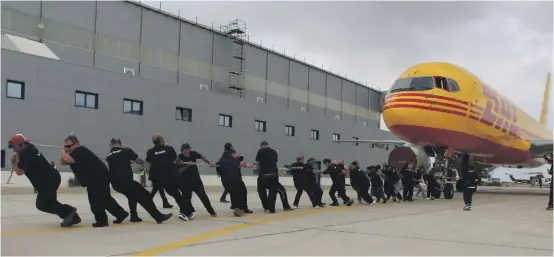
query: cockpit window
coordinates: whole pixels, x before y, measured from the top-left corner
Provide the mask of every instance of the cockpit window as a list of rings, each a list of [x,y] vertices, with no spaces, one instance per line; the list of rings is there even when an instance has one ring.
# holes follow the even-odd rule
[[[414,77],[410,78],[406,78],[397,80],[392,87],[391,86],[390,92],[410,91],[421,91],[430,90],[434,88],[434,81],[433,77]]]

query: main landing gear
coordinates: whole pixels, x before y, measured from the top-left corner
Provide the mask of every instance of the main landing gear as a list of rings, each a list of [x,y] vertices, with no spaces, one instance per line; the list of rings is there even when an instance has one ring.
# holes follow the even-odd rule
[[[435,161],[431,170],[432,173],[435,179],[438,183],[438,187],[433,193],[433,198],[440,198],[441,194],[443,195],[445,199],[453,199],[456,190],[459,192],[463,191],[463,181],[457,179],[457,173],[453,163],[456,158],[449,158],[445,157],[446,148],[433,148],[435,149],[425,148],[429,156],[432,149],[432,152],[435,157]],[[469,158],[461,158],[461,162],[465,161],[466,168],[469,163]],[[458,173],[462,174],[461,173],[458,169]],[[463,167],[465,165],[459,165]]]

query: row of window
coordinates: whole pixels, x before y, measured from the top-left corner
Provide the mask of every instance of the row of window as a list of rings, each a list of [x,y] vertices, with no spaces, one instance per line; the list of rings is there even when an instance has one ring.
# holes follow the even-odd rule
[[[98,109],[98,94],[76,90],[75,93],[75,106],[85,108]],[[23,82],[11,81],[11,80],[7,82],[7,91],[6,96],[9,98],[24,99],[25,85]],[[126,113],[139,115],[143,115],[143,109],[144,105],[143,101],[124,98],[123,101],[123,113]],[[175,115],[175,119],[178,120],[190,122],[192,121],[192,110],[188,108],[176,107]],[[233,118],[231,115],[223,114],[219,114],[219,126],[224,127],[233,127]],[[267,132],[267,121],[255,120],[254,125],[254,131]],[[295,136],[295,127],[291,125],[285,125],[285,136]],[[320,140],[320,132],[317,130],[311,130],[311,140]],[[340,140],[340,134],[333,133],[332,138],[334,140]],[[353,137],[354,141],[359,138]]]

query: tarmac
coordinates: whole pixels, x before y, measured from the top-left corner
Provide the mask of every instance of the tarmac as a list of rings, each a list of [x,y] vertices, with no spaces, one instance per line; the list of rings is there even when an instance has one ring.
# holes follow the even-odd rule
[[[120,225],[111,224],[105,228],[92,228],[93,217],[83,188],[60,188],[59,201],[77,207],[82,220],[81,224],[71,228],[61,228],[59,217],[39,212],[35,207],[35,197],[32,188],[3,186],[1,198],[2,240],[1,255],[35,255],[112,256],[125,255],[146,256],[161,255],[166,256],[213,255],[278,255],[283,256],[312,255],[449,255],[530,255],[553,256],[553,212],[544,210],[548,199],[548,189],[523,188],[506,194],[483,188],[474,197],[473,211],[462,211],[461,193],[456,193],[455,199],[419,200],[412,202],[377,204],[372,206],[357,203],[350,207],[343,206],[312,209],[306,194],[302,196],[300,209],[289,212],[282,212],[280,199],[277,203],[277,214],[263,213],[256,190],[249,185],[249,206],[255,213],[240,217],[234,217],[227,203],[220,203],[219,198],[222,191],[220,187],[208,187],[208,195],[220,217],[211,218],[197,197],[193,195],[193,202],[198,214],[196,220],[183,222],[173,218],[162,224],[156,224],[140,206],[139,213],[144,221],[140,223],[131,223],[127,221]],[[112,194],[124,208],[128,208],[126,198],[112,190]],[[291,205],[296,191],[288,186],[289,201]],[[176,206],[172,209],[160,209],[165,212],[177,213]],[[155,202],[161,208],[161,199],[156,195]],[[329,201],[326,185],[324,200]],[[355,197],[355,193],[348,187],[348,194]],[[510,192],[511,188],[502,188],[501,192]]]

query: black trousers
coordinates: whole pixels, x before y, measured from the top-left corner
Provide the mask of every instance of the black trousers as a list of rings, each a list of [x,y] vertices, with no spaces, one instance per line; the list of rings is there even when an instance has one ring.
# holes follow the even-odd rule
[[[552,206],[552,182],[550,182],[550,196],[548,198],[548,206]]]
[[[133,180],[129,181],[121,181],[113,180],[112,183],[113,188],[118,192],[126,196],[129,206],[131,219],[138,218],[137,208],[137,204],[139,204],[156,220],[162,219],[163,215],[157,208],[149,192],[138,182]]]
[[[385,195],[383,186],[382,185],[378,185],[376,186],[372,186],[371,189],[371,195],[376,197],[378,203],[381,199],[384,201],[388,200],[387,199],[386,195]]]
[[[168,194],[174,198],[176,202],[180,209],[180,213],[189,216],[192,214],[194,209],[191,202],[192,191],[189,189],[178,175],[168,176],[162,179],[163,184],[162,185]]]
[[[243,181],[228,181],[230,182],[223,183],[225,190],[229,193],[231,202],[231,208],[234,209],[238,208],[244,211],[248,210],[247,201],[247,190]]]
[[[357,196],[357,200],[360,201],[362,200],[362,197],[360,193],[359,188],[357,184],[355,182],[351,181],[351,183],[350,183],[352,188],[356,191]]]
[[[87,190],[90,207],[93,214],[97,223],[108,223],[108,220],[106,212],[107,211],[117,219],[120,219],[128,215],[128,214],[117,202],[111,195],[109,182],[97,182],[91,184],[87,186]]]
[[[306,190],[311,197],[310,199],[314,208],[316,206],[322,204],[323,191],[320,186],[315,180],[311,180],[313,181],[307,181],[306,186]]]
[[[192,192],[193,192],[198,196],[201,201],[208,212],[208,213],[212,214],[216,214],[216,213],[210,202],[209,198],[206,193],[205,188],[201,179],[193,179],[184,182],[187,188],[191,191],[190,195],[191,195],[192,198]],[[195,211],[194,206],[192,206],[193,210],[194,213]]]
[[[359,197],[369,204],[373,203],[373,198],[369,193],[370,184],[366,182],[361,182],[359,183],[355,183],[355,189],[357,192]]]
[[[297,191],[295,197],[293,204],[294,206],[298,206],[299,204],[300,198],[305,190],[312,201],[312,193],[306,190],[306,181],[304,181],[299,178],[297,178],[293,177],[294,186]]]
[[[36,208],[41,211],[47,213],[53,214],[63,219],[71,214],[76,208],[72,206],[65,204],[61,204],[57,199],[57,191],[59,187],[60,181],[57,181],[57,183],[50,183],[46,185],[41,185],[37,187],[38,193],[36,197]]]
[[[258,194],[262,204],[263,208],[270,211],[275,211],[275,206],[277,194],[279,183],[278,177],[276,175],[275,177],[259,175],[257,180],[257,184]],[[268,189],[269,193],[265,191]]]
[[[228,193],[227,189],[224,189],[224,190],[220,198],[220,201],[225,201]]]
[[[277,188],[277,192],[281,200],[283,209],[291,209],[291,207],[288,201],[288,197],[286,189],[280,182],[276,182],[278,183]]]
[[[406,200],[413,200],[413,194],[414,186],[412,182],[411,181],[405,182],[403,180],[403,199]]]
[[[434,196],[439,189],[436,187],[438,187],[438,183],[432,182],[428,182],[427,189],[427,198],[434,198]]]
[[[159,191],[162,201],[164,205],[169,205],[164,189],[161,184],[163,184],[158,180],[151,180],[153,185],[153,187],[151,193],[151,197],[154,198],[154,197],[158,191]]]
[[[475,191],[476,191],[476,187],[470,188],[466,186],[463,193],[463,197],[465,205],[467,205],[471,206],[472,202],[472,198]]]
[[[346,202],[352,200],[347,196],[346,192],[345,183],[344,181],[333,181],[332,185],[329,191],[329,193],[330,197],[333,202],[334,203],[338,203],[338,200],[335,195],[338,193],[339,197],[344,201]]]

